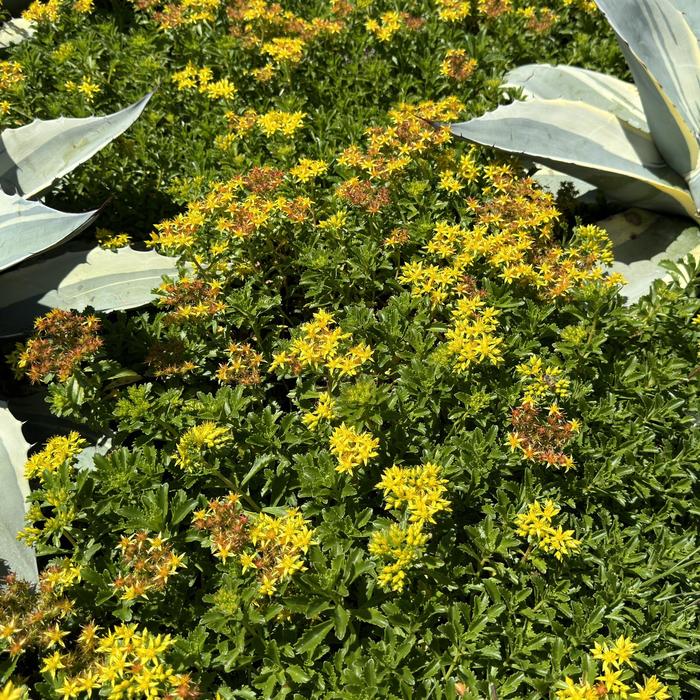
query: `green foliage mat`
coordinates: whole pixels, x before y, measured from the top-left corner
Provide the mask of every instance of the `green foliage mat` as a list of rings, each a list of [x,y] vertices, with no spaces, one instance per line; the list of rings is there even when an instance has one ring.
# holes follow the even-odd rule
[[[108,248],[133,239],[180,258],[181,278],[163,282],[155,305],[139,311],[96,315],[52,311],[12,356],[25,390],[41,386],[54,414],[105,438],[95,451],[75,432],[38,445],[25,469],[33,490],[23,541],[36,548],[42,573],[38,591],[11,577],[0,591],[0,699],[42,697],[323,698],[688,698],[700,693],[698,493],[699,267],[688,263],[675,269],[686,285],[660,283],[635,306],[625,306],[617,278],[603,273],[612,251],[601,229],[574,221],[570,201],[542,193],[515,165],[451,140],[435,123],[469,117],[497,104],[503,72],[528,61],[571,63],[622,75],[624,62],[604,23],[588,2],[343,2],[191,2],[97,7],[82,1],[31,7],[37,34],[9,50],[2,128],[38,118],[112,112],[159,86],[147,110],[130,131],[48,193],[50,204],[75,211],[113,198],[96,236]]]

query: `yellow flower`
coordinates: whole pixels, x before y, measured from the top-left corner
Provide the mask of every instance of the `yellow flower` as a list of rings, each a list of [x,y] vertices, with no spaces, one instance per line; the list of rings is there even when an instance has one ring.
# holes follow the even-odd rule
[[[273,110],[257,116],[257,125],[266,136],[271,136],[280,133],[286,136],[292,136],[302,125],[303,120],[306,115],[302,112],[286,112],[278,110]]]
[[[319,176],[325,173],[327,169],[327,164],[323,161],[304,158],[297,165],[290,169],[290,174],[300,182],[306,182]]]
[[[23,700],[26,696],[26,686],[15,686],[12,681],[8,681],[0,691],[0,700]]]
[[[88,443],[74,431],[65,436],[56,436],[49,439],[43,450],[31,456],[25,464],[25,477],[29,479],[37,477],[41,479],[44,473],[52,473],[56,471],[65,463],[71,464],[76,456],[86,447]]]
[[[43,659],[43,664],[40,670],[43,673],[49,673],[53,679],[55,678],[57,671],[65,668],[62,655],[58,650],[51,655]]]
[[[303,52],[306,44],[303,40],[298,38],[276,37],[270,41],[263,43],[261,50],[263,54],[266,54],[279,63],[285,63],[295,64],[300,62],[303,56]]]
[[[367,432],[361,432],[343,423],[335,429],[330,439],[330,449],[338,462],[335,469],[340,473],[353,473],[357,467],[367,465],[371,459],[378,455],[379,440]]]
[[[222,426],[218,426],[209,420],[199,425],[188,429],[178,441],[175,457],[175,462],[179,467],[188,472],[192,472],[199,468],[206,466],[205,459],[205,452],[219,449],[230,443],[232,439],[229,429]]]

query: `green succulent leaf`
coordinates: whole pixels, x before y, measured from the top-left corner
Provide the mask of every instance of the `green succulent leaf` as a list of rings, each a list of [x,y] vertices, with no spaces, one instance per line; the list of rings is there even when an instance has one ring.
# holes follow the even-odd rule
[[[635,82],[638,88],[653,138],[668,164],[684,177],[689,185],[696,209],[700,209],[700,145],[698,141],[700,130],[700,48],[696,37],[682,14],[667,0],[596,0],[616,33]]]
[[[615,199],[631,206],[643,206],[694,217],[698,216],[693,201],[681,177],[666,164],[649,134],[631,126],[614,115],[592,106],[568,100],[543,100],[537,99],[504,106],[471,121],[451,125],[452,134],[462,138],[524,157],[590,183],[614,195]]]
[[[16,420],[5,403],[0,402],[0,570],[7,568],[22,578],[35,583],[38,578],[36,559],[32,550],[16,540],[17,532],[24,527],[24,520],[26,509],[26,498],[29,493],[29,485],[24,476],[24,465],[29,447],[22,434],[21,422]]]
[[[616,115],[631,125],[646,131],[649,129],[638,90],[635,85],[598,72],[570,66],[556,66],[548,64],[528,64],[512,70],[505,75],[504,86],[521,88],[527,98],[562,99],[583,102]]]
[[[151,97],[150,93],[139,101],[120,111],[103,117],[69,118],[64,117],[46,121],[36,120],[29,124],[18,128],[5,130],[0,137],[0,186],[5,192],[31,197],[50,186],[55,180],[65,175],[99,151],[127,129],[140,115]]]
[[[34,318],[53,308],[82,310],[89,306],[98,311],[108,311],[132,308],[148,303],[153,299],[152,289],[160,284],[164,275],[173,276],[177,274],[176,260],[151,251],[142,252],[127,248],[111,251],[95,248],[89,251],[70,252],[14,270],[0,277],[0,337],[9,337],[20,334],[30,328]]]
[[[38,202],[27,200],[17,195],[7,195],[0,191],[0,271],[9,268],[34,255],[38,254],[56,246],[78,233],[91,223],[97,216],[98,210],[77,214],[61,212],[50,208]]]

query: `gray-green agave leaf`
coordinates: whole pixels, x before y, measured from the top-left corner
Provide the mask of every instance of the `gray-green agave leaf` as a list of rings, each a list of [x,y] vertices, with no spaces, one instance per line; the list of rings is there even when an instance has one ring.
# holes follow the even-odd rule
[[[151,97],[150,93],[139,101],[113,114],[101,117],[95,116],[84,118],[60,118],[46,121],[36,120],[29,124],[15,129],[7,129],[0,136],[0,187],[9,194],[19,194],[26,197],[32,197],[48,187],[57,179],[65,175],[84,162],[125,131],[140,115]]]
[[[33,319],[53,308],[83,310],[89,306],[98,311],[123,310],[140,306],[153,300],[152,290],[162,282],[163,276],[177,277],[177,260],[151,251],[142,252],[127,248],[111,251],[95,248],[88,251],[68,252],[15,269],[0,276],[0,337],[13,337],[31,329]]]
[[[612,199],[628,205],[687,215],[700,222],[700,47],[697,34],[700,29],[700,2],[696,0],[595,0],[614,28],[636,84],[632,85],[592,71],[565,66],[529,65],[509,72],[504,85],[521,88],[527,102],[499,108],[492,113],[451,127],[455,135],[515,154],[598,187]]]
[[[561,99],[555,100],[535,99],[503,106],[481,117],[451,126],[452,133],[468,140],[522,156],[588,182],[604,190],[615,192],[615,198],[631,206],[643,206],[694,217],[696,213],[694,203],[680,175],[667,165],[647,132],[634,128],[611,113],[584,103]]]
[[[35,23],[21,18],[17,18],[6,21],[0,28],[0,49],[8,48],[10,46],[21,43],[35,34],[36,30]]]
[[[617,35],[620,44],[639,92],[652,136],[668,164],[685,178],[695,202],[696,209],[700,211],[700,144],[697,139],[700,132],[700,47],[697,39],[682,13],[668,0],[595,0]]]
[[[528,64],[512,70],[505,77],[504,86],[520,88],[526,98],[559,99],[579,101],[611,113],[633,126],[648,132],[649,129],[639,93],[635,85],[595,71],[569,66],[555,66],[547,64]]]
[[[23,436],[20,421],[16,420],[5,403],[0,402],[0,573],[9,569],[25,580],[36,582],[38,578],[36,559],[32,550],[17,540],[17,533],[24,527],[27,504],[26,499],[29,493],[29,486],[24,475],[24,467],[29,447]]]
[[[5,270],[30,257],[55,247],[78,233],[96,219],[98,210],[77,214],[61,212],[50,208],[39,202],[28,200],[16,195],[8,195],[0,191],[0,271]]]

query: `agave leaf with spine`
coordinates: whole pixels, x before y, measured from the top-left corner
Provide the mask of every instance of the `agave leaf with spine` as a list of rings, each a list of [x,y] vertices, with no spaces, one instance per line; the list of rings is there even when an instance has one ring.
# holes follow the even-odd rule
[[[694,0],[595,0],[612,24],[636,82],[636,87],[594,72],[566,67],[524,67],[509,74],[507,84],[520,86],[531,99],[451,127],[454,134],[475,142],[517,154],[598,186],[612,198],[627,204],[687,215],[700,222],[700,144],[700,50],[697,37],[686,18],[700,19],[700,13]],[[552,143],[547,142],[554,129],[557,137]],[[530,105],[526,112],[520,108],[525,104]],[[645,119],[640,119],[639,104]]]
[[[32,197],[50,186],[54,181],[70,172],[120,135],[139,117],[151,97],[151,92],[139,101],[115,113],[101,117],[71,118],[62,117],[48,121],[36,120],[27,125],[14,129],[6,129],[0,136],[0,186],[6,193]]]
[[[25,199],[18,195],[8,195],[0,191],[0,272],[32,256],[55,247],[78,233],[95,220],[100,211],[96,210],[80,214],[65,213],[50,208],[39,202]]]

